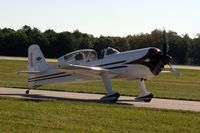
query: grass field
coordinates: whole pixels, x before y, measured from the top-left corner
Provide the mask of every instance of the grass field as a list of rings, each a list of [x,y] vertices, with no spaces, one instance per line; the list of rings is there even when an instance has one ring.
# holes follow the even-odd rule
[[[100,132],[113,133],[111,132],[120,133],[128,132],[147,133],[156,133],[154,132],[167,133],[172,132],[179,133],[199,133],[200,129],[199,122],[200,124],[200,113],[191,112],[183,111],[175,111],[141,108],[136,108],[131,106],[121,105],[89,103],[70,102],[56,101],[39,101],[23,100],[8,98],[4,98],[0,97],[0,132],[4,133],[8,133],[12,132],[16,133],[31,132],[37,133],[38,132],[71,132],[100,133]]]
[[[115,132],[119,133],[126,132],[148,133],[161,132],[177,132],[186,133],[190,132],[195,133],[199,133],[200,129],[199,125],[200,121],[200,112],[177,111],[154,109],[141,108],[124,105],[106,104],[81,102],[53,101],[38,101],[9,98],[0,97],[0,132],[5,133],[16,132],[14,133],[31,132],[35,133],[40,132],[80,132],[95,133],[104,132],[108,133]],[[146,82],[147,87],[158,97],[166,98],[185,99],[200,100],[200,71],[196,70],[181,70],[182,76],[181,80],[170,74],[163,74],[158,77],[151,79]],[[0,60],[0,86],[22,88],[27,88],[27,75],[17,75],[15,71],[22,70],[26,70],[26,61],[16,61]],[[101,93],[105,93],[102,81],[91,81],[93,82],[73,83],[67,83],[48,85],[38,88],[39,89],[69,91],[82,92]],[[112,80],[114,89],[124,95],[138,95],[138,90],[134,81],[120,80]]]
[[[160,76],[150,79],[146,81],[146,85],[149,91],[153,92],[156,97],[167,98],[179,99],[200,100],[200,71],[198,70],[185,70],[181,69],[180,72],[182,73],[182,77],[180,79],[169,73],[165,74],[161,74]],[[27,62],[23,61],[0,60],[0,86],[9,87],[23,88],[27,88],[28,87],[27,82],[27,75],[18,75],[17,76],[16,71],[21,70],[26,70],[26,63]],[[105,93],[105,90],[102,81],[90,81],[92,82],[70,83],[66,83],[47,85],[43,86],[37,89],[57,90],[66,91],[82,92],[101,93]],[[137,86],[136,87],[135,81],[119,80],[114,80],[112,81],[114,90],[120,92],[120,94],[125,95],[130,95],[137,96],[139,93]]]

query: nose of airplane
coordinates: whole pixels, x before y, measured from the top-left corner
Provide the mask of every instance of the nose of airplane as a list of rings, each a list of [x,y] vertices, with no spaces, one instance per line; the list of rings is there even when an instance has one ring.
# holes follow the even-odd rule
[[[162,58],[164,65],[168,64],[172,61],[172,57],[168,55],[164,55],[163,60]]]
[[[158,57],[154,65],[154,67],[152,73],[155,75],[157,75],[161,72],[165,65],[169,64],[172,60],[172,57],[168,55],[163,55],[163,53],[161,52],[157,52],[157,57]]]

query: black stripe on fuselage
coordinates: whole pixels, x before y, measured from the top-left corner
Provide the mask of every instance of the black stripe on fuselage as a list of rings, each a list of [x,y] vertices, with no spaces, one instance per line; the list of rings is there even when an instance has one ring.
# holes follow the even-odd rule
[[[98,65],[97,67],[107,66],[117,64],[126,62],[126,60],[122,61],[120,61],[109,63]]]
[[[42,78],[53,76],[64,74],[67,74],[64,72],[59,72],[61,73],[47,74],[49,75],[40,76],[32,78],[27,79],[29,80],[32,80]]]
[[[45,80],[53,79],[58,78],[71,76],[71,74],[63,74],[65,75],[51,77],[44,78],[38,79],[28,80],[28,82],[35,82]]]

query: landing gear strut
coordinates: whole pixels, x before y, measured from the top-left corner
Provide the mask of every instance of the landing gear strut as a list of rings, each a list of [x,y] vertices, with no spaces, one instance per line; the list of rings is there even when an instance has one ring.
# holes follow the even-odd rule
[[[103,96],[100,100],[103,102],[116,102],[120,96],[121,95],[117,92],[115,92],[112,90],[112,86],[109,75],[109,74],[105,72],[101,74],[101,77],[102,79],[107,92],[107,95]]]
[[[141,80],[136,80],[138,86],[140,90],[140,96],[136,97],[135,99],[139,101],[150,102],[153,97],[153,94],[147,91],[145,86],[144,79],[139,79]]]

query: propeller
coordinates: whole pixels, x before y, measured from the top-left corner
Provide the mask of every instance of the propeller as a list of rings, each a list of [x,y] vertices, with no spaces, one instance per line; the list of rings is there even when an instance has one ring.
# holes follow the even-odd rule
[[[174,69],[170,63],[168,64],[171,69],[171,72],[178,77],[181,77],[181,75],[179,71],[178,72],[175,68]]]
[[[182,76],[181,75],[179,71],[172,67],[174,66],[171,65],[172,57],[167,54],[168,52],[169,46],[168,39],[165,29],[163,31],[163,41],[162,52],[162,56],[161,54],[162,58],[161,59],[164,65],[168,64],[170,68],[172,73],[178,77]]]
[[[169,47],[167,35],[165,29],[163,31],[163,42],[162,51],[164,56],[167,55]]]

